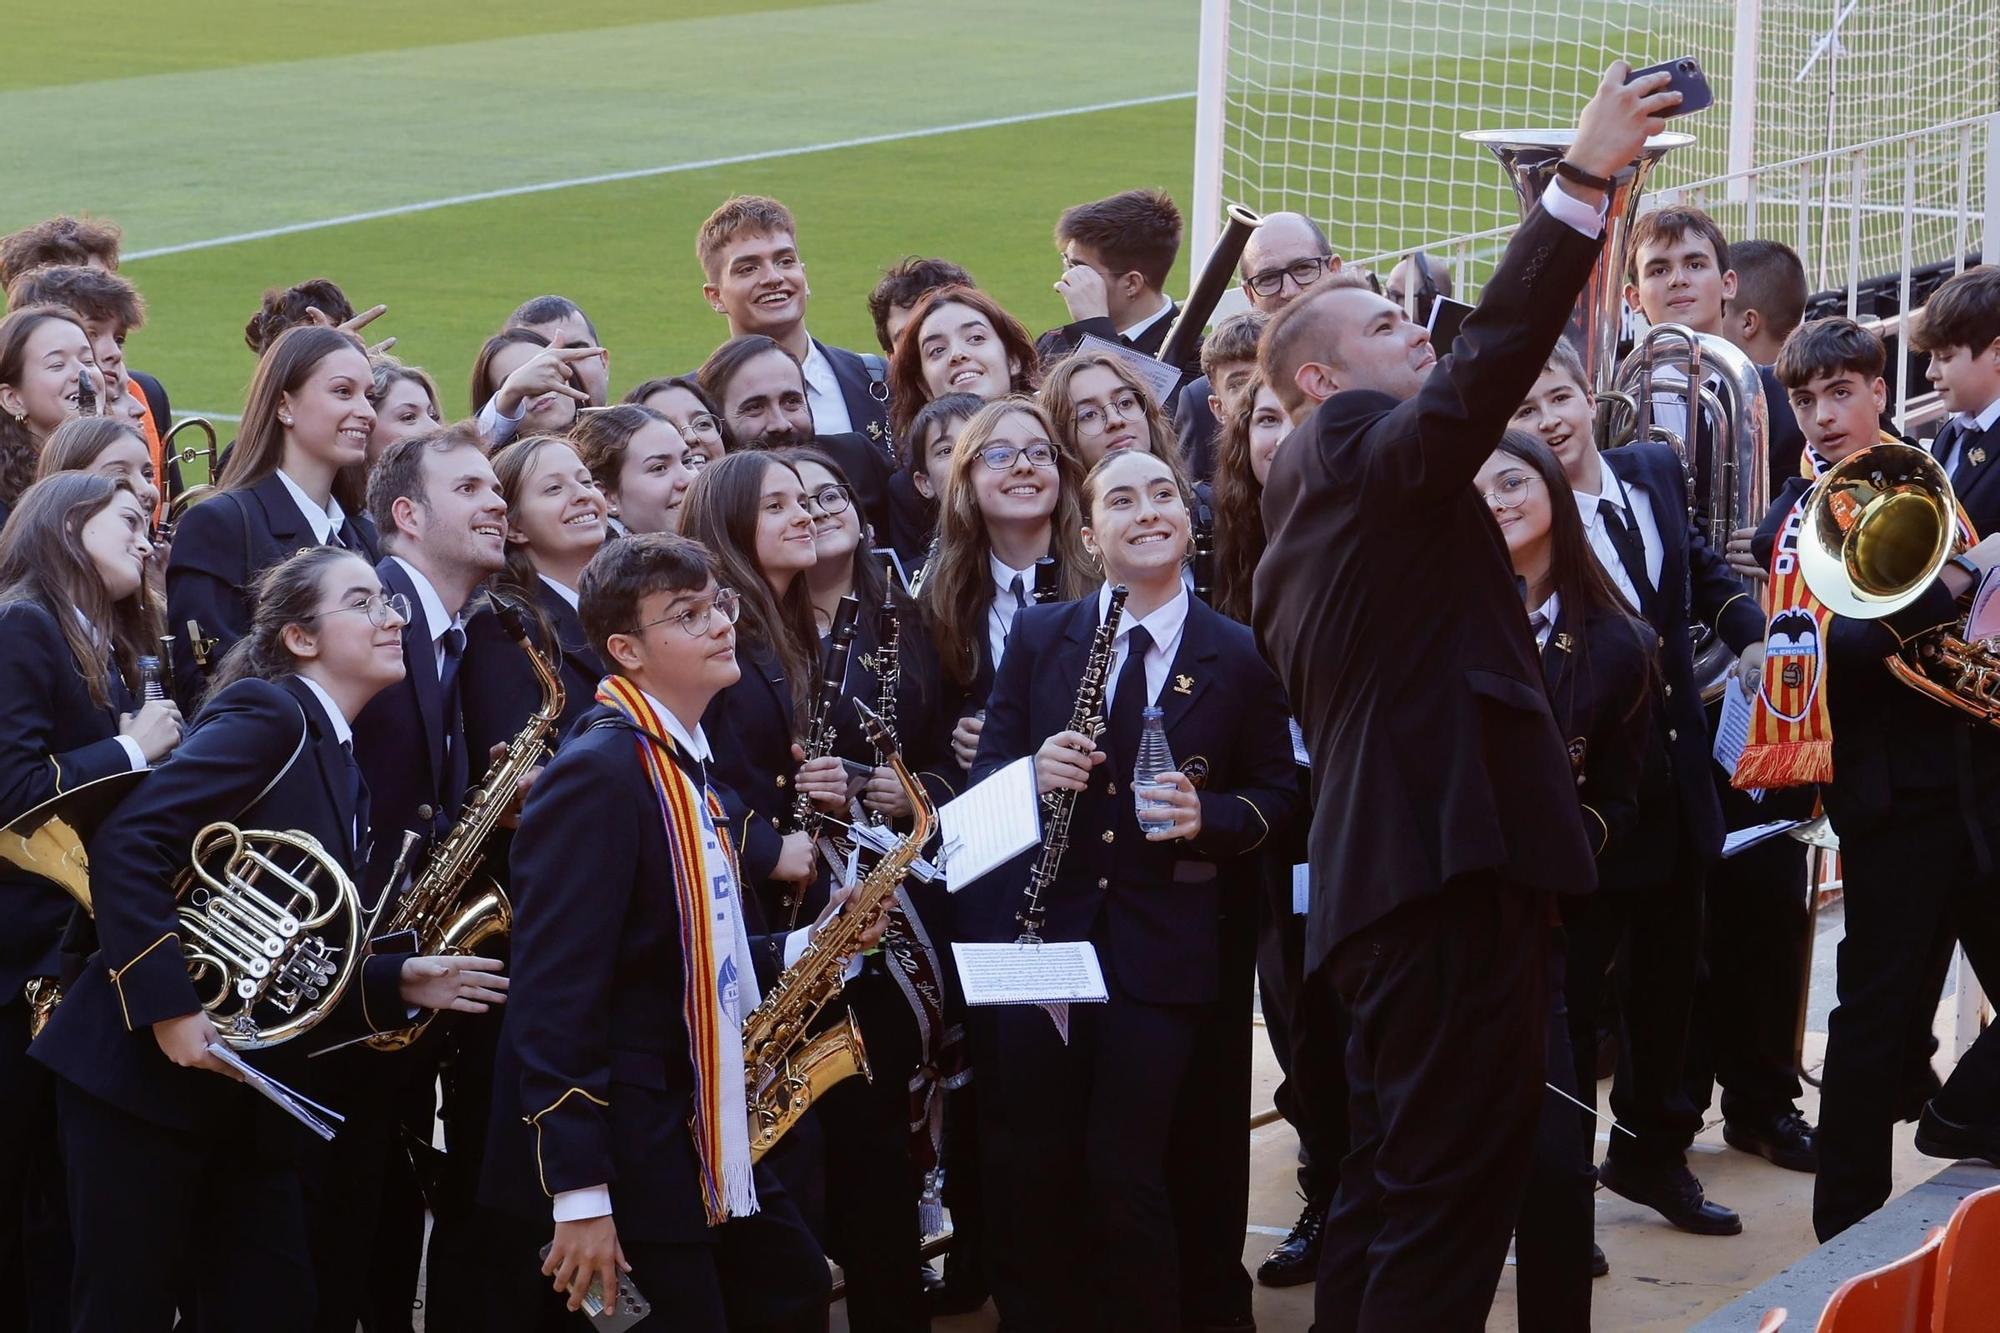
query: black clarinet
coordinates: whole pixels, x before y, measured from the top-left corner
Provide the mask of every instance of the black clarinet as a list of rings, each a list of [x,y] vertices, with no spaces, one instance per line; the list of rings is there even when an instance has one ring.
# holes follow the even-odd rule
[[[1192,555],[1190,563],[1193,593],[1207,604],[1212,602],[1215,561],[1214,518],[1212,507],[1197,494],[1191,519],[1191,535]]]
[[[78,416],[87,417],[99,415],[99,397],[88,367],[79,368],[78,405]]]
[[[1044,556],[1035,561],[1032,600],[1037,605],[1049,604],[1059,600],[1059,564],[1053,556]]]
[[[807,735],[802,745],[806,760],[810,761],[830,754],[837,733],[832,720],[833,711],[842,695],[848,662],[855,634],[859,600],[850,594],[841,598],[836,610],[823,663],[823,676],[813,706]],[[796,795],[791,821],[795,830],[805,832],[816,842],[820,833],[824,816],[802,790]]]
[[[886,597],[877,614],[878,644],[874,659],[874,668],[878,683],[876,712],[882,721],[884,736],[894,744],[898,738],[897,699],[900,680],[900,618],[892,594]],[[883,748],[878,745],[875,750],[874,768],[880,769],[887,762]],[[869,823],[880,826],[888,821],[881,811],[870,811]]]

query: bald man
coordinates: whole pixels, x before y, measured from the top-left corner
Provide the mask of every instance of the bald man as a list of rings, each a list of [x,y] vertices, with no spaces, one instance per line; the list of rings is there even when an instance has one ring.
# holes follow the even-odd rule
[[[1242,290],[1251,307],[1273,316],[1327,274],[1341,270],[1342,261],[1317,223],[1299,212],[1284,211],[1268,214],[1251,235],[1238,264]],[[1184,386],[1174,407],[1174,425],[1180,440],[1182,455],[1199,481],[1212,478],[1218,424],[1208,403],[1214,390],[1206,374]]]

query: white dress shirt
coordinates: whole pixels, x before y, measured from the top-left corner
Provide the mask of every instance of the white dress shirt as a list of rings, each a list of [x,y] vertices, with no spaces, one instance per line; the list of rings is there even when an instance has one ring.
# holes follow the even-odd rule
[[[318,544],[323,545],[332,544],[337,536],[346,516],[338,499],[330,495],[327,506],[324,510],[281,467],[276,474],[313,530]]]
[[[996,591],[989,609],[989,637],[990,657],[996,673],[1003,656],[1007,637],[1017,612],[1032,601],[1034,582],[1034,565],[1022,570],[1015,570],[994,554],[989,554],[990,569]],[[1018,577],[1021,582],[1022,594],[1017,598],[1010,585]]]
[[[1161,303],[1153,313],[1118,331],[1121,337],[1129,341],[1136,341],[1140,334],[1164,318],[1173,307],[1173,300],[1163,293],[1160,299]]]
[[[816,434],[827,435],[851,433],[854,427],[831,362],[817,343],[808,339],[808,352],[801,367]]]
[[[1153,640],[1145,659],[1148,706],[1157,700],[1179,649],[1189,608],[1190,595],[1183,584],[1172,599],[1158,607],[1141,620],[1123,615],[1114,641],[1104,693],[1104,711],[1107,718],[1113,705],[1118,680],[1129,651],[1131,630],[1143,625]],[[1100,625],[1109,607],[1110,593],[1108,584],[1101,587],[1098,600]]]
[[[510,442],[515,437],[528,409],[528,400],[524,400],[518,405],[516,413],[512,416],[505,415],[498,406],[498,397],[497,393],[479,409],[476,420],[477,429],[486,439],[491,450],[497,450]]]
[[[328,691],[318,682],[309,676],[300,673],[298,678],[306,685],[320,704],[328,717],[338,744],[345,746],[352,741],[352,728],[349,720],[336,704]]]
[[[1978,414],[1955,413],[1953,419],[1959,424],[1960,430],[1947,455],[1938,460],[1948,474],[1955,469],[1964,439],[1969,435],[1975,437],[1993,429],[1996,423],[2000,423],[2000,398],[1997,398]]]
[[[462,628],[462,620],[446,609],[441,597],[426,576],[408,561],[398,555],[394,559],[410,578],[418,594],[418,603],[424,618],[424,627],[430,638],[433,652],[434,678],[441,680],[445,655],[444,636],[452,628]]]
[[[1553,626],[1556,622],[1560,612],[1560,602],[1559,593],[1552,591],[1546,601],[1531,614],[1530,622],[1535,634],[1538,651],[1545,648],[1553,632]],[[1535,617],[1541,617],[1540,624],[1535,623]]]
[[[128,765],[131,771],[143,770],[149,767],[143,749],[134,737],[120,733],[115,737],[127,757]],[[92,641],[99,646],[100,655],[109,657],[109,646],[89,618],[77,609],[76,614]],[[115,661],[110,663],[109,670],[115,674],[119,671]],[[168,665],[163,659],[163,668]],[[142,699],[139,705],[145,705]]]
[[[1600,508],[1606,505],[1621,511],[1627,526],[1639,536],[1645,557],[1647,579],[1656,591],[1660,586],[1664,550],[1658,524],[1649,495],[1641,488],[1631,488],[1607,465],[1600,463],[1600,483],[1605,487],[1601,496],[1575,489],[1575,497],[1589,542],[1603,569],[1636,611],[1641,605],[1636,588],[1604,522]]]
[[[552,578],[544,573],[540,573],[539,577],[544,584],[553,590],[574,609],[580,609],[579,594],[576,590]]]
[[[1557,180],[1551,183],[1542,196],[1541,205],[1546,213],[1588,237],[1596,238],[1602,231],[1606,205],[1602,204],[1593,207],[1582,202],[1567,193],[1561,181]]]

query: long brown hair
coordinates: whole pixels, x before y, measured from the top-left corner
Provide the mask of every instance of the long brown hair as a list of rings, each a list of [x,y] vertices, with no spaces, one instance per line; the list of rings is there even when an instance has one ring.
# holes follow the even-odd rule
[[[365,346],[356,334],[336,328],[305,324],[286,328],[263,353],[248,391],[240,431],[217,482],[222,490],[248,490],[283,467],[286,429],[278,418],[282,395],[300,391],[324,359],[343,349],[366,353]],[[350,517],[365,513],[366,464],[359,463],[338,469],[332,495]]]
[[[129,482],[81,472],[67,472],[32,484],[20,496],[0,536],[0,605],[26,601],[41,606],[55,621],[95,704],[106,708],[110,703],[108,651],[129,688],[138,688],[138,657],[156,651],[160,624],[143,587],[131,595],[114,602],[81,538],[81,529],[122,494],[139,498]]]
[[[826,470],[848,495],[850,509],[860,517],[858,542],[850,557],[852,563],[852,589],[863,613],[873,614],[889,594],[888,579],[876,549],[870,527],[864,515],[860,515],[851,480],[840,464],[822,450],[810,447],[792,447],[783,449],[764,451],[766,455],[789,464],[796,473],[800,464],[810,462]]]
[[[685,494],[680,517],[680,533],[701,542],[714,560],[718,582],[740,594],[739,657],[743,646],[768,651],[777,658],[791,686],[794,726],[803,730],[817,679],[818,637],[808,583],[803,570],[792,580],[782,599],[774,594],[756,558],[756,528],[767,468],[782,468],[797,477],[792,464],[765,451],[731,453],[701,469]]]
[[[993,298],[977,288],[951,285],[928,293],[915,308],[890,358],[889,383],[893,436],[904,439],[915,416],[933,396],[922,372],[921,333],[923,324],[939,306],[958,303],[979,313],[992,325],[1008,358],[1015,363],[1010,390],[1016,394],[1032,394],[1040,381],[1039,357],[1029,331]]]
[[[130,437],[146,447],[149,443],[137,423],[123,418],[107,416],[76,417],[65,422],[51,434],[41,450],[37,464],[36,479],[42,480],[60,473],[89,470],[104,451],[123,438]]]
[[[1249,625],[1252,615],[1252,582],[1268,541],[1261,510],[1263,488],[1251,468],[1250,433],[1258,394],[1265,387],[1261,375],[1254,375],[1243,388],[1238,407],[1223,427],[1213,478],[1215,546],[1215,608],[1232,619]]]
[[[70,322],[84,335],[80,317],[65,307],[37,305],[14,310],[0,320],[0,383],[18,387],[26,369],[26,346],[35,331],[51,319]],[[34,479],[40,449],[26,422],[0,411],[0,504],[12,505]]]
[[[519,607],[536,628],[539,643],[554,644],[556,633],[542,610],[538,590],[542,584],[528,544],[509,541],[505,546],[505,568],[493,579],[490,591],[502,594]],[[575,449],[571,441],[560,436],[536,435],[513,441],[491,455],[490,462],[509,511],[509,522],[518,524],[518,507],[537,456],[551,444]]]
[[[1076,405],[1072,389],[1073,378],[1083,370],[1100,367],[1109,371],[1140,400],[1146,423],[1150,452],[1178,468],[1181,462],[1179,441],[1150,388],[1121,359],[1108,354],[1076,352],[1048,368],[1037,397],[1058,433],[1058,442],[1081,460],[1084,456],[1075,426]]]
[[[992,601],[991,543],[973,491],[972,469],[985,466],[980,456],[1002,421],[1016,413],[1030,417],[1055,445],[1057,436],[1045,413],[1030,397],[1011,395],[988,403],[961,428],[954,445],[949,479],[938,512],[939,545],[923,584],[921,601],[947,674],[961,686],[971,686],[987,649],[986,617]],[[1050,555],[1058,560],[1060,596],[1064,601],[1087,595],[1100,579],[1100,571],[1082,543],[1081,469],[1076,458],[1057,444],[1057,502],[1051,517]]]

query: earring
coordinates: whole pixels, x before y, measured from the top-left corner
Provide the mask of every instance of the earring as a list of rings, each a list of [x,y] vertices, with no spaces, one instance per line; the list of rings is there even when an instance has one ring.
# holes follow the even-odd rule
[[[293,419],[288,415],[280,414],[278,419],[283,426],[290,427],[293,423]]]

